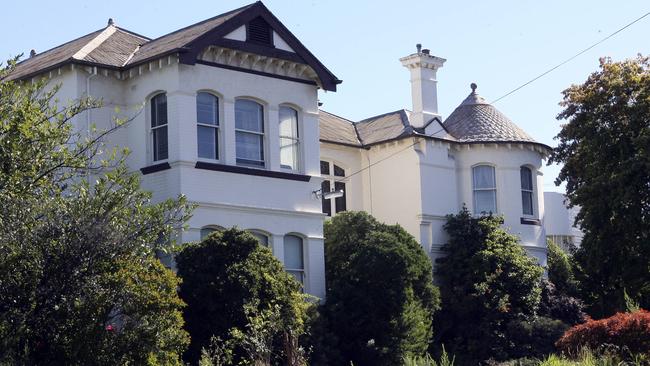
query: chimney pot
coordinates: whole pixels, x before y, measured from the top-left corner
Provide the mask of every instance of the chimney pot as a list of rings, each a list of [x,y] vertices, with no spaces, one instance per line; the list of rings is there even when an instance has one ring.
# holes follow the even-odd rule
[[[114,21],[113,18],[109,18],[108,21],[108,26],[114,25]]]
[[[430,50],[428,49],[424,49],[423,48],[422,53],[428,55],[430,54]]]
[[[417,53],[420,53],[422,48],[422,46],[419,42],[418,44],[416,44]]]

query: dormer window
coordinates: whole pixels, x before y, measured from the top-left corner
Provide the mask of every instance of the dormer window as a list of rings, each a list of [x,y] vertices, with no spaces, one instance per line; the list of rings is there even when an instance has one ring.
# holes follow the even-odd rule
[[[249,42],[261,44],[271,46],[273,46],[272,30],[269,24],[261,17],[257,17],[249,22],[247,26],[247,41]]]

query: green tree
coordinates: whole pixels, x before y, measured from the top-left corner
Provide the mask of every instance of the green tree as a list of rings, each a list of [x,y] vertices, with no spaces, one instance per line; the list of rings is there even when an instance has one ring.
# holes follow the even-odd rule
[[[399,365],[404,357],[424,354],[427,350],[432,334],[432,315],[439,307],[439,294],[432,281],[432,268],[431,261],[418,242],[400,226],[382,224],[365,212],[346,212],[338,214],[324,225],[327,290],[328,298],[323,310],[333,333],[338,340],[338,347],[346,363],[352,362],[356,365]]]
[[[564,109],[557,118],[567,122],[557,136],[559,143],[548,162],[564,164],[555,184],[566,182],[569,204],[581,207],[576,220],[585,235],[575,255],[582,298],[588,304],[591,315],[601,317],[625,310],[625,291],[644,308],[650,307],[650,193],[650,94],[650,62],[648,57],[639,57],[621,62],[614,62],[607,58],[600,59],[600,70],[591,74],[583,84],[571,86],[563,92],[564,98],[560,104]]]
[[[572,296],[576,296],[577,292],[577,283],[575,279],[574,271],[570,256],[562,250],[559,246],[548,240],[547,245],[547,266],[548,278],[554,285],[557,292],[562,295]]]
[[[184,246],[176,258],[178,273],[182,280],[179,292],[181,297],[188,305],[183,312],[187,329],[191,337],[191,344],[185,356],[186,361],[195,363],[200,359],[202,349],[209,349],[203,354],[212,359],[225,359],[224,355],[229,354],[235,364],[277,364],[283,362],[293,365],[300,365],[301,351],[297,341],[303,332],[306,311],[308,304],[300,291],[300,284],[285,271],[281,263],[274,257],[269,249],[260,245],[257,239],[249,233],[234,228],[213,233],[201,242]],[[222,341],[215,344],[214,338]],[[215,348],[221,348],[220,352],[215,352]]]
[[[478,361],[494,358],[498,360],[507,359],[516,347],[516,339],[508,339],[508,329],[518,322],[529,322],[535,315],[541,292],[540,283],[543,271],[518,243],[518,239],[501,228],[502,221],[500,217],[487,216],[479,218],[473,218],[465,207],[459,214],[449,216],[445,228],[450,238],[448,243],[443,246],[445,256],[436,260],[435,275],[441,290],[442,311],[438,313],[436,324],[439,330],[437,340],[446,346],[449,352],[456,355],[461,363],[474,364]]]
[[[0,73],[0,363],[16,364],[85,365],[142,364],[177,364],[188,339],[182,328],[181,303],[175,290],[178,283],[174,275],[155,260],[154,250],[166,250],[169,236],[185,221],[189,209],[182,200],[150,204],[150,194],[140,191],[138,177],[128,173],[122,156],[118,151],[106,152],[101,140],[114,130],[94,131],[87,137],[74,130],[74,119],[86,110],[102,106],[98,100],[82,99],[61,107],[55,99],[59,86],[48,86],[46,79],[35,83],[6,81],[15,63],[13,59]],[[117,120],[114,129],[122,124]]]

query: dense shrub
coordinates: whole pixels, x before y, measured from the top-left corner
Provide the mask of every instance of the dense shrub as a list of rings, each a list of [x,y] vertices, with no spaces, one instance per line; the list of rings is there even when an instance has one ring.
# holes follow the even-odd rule
[[[548,240],[547,246],[548,250],[547,258],[548,270],[548,280],[554,284],[557,292],[561,295],[570,296],[576,296],[578,284],[575,278],[573,266],[571,259],[559,246]]]
[[[438,290],[433,286],[431,261],[418,242],[400,226],[382,224],[365,212],[345,212],[337,215],[325,224],[325,247],[326,273],[328,297],[324,309],[331,330],[338,340],[338,348],[346,365],[351,361],[356,365],[400,365],[404,356],[424,354],[428,348],[432,333],[432,317],[439,305]]]
[[[508,323],[506,333],[511,345],[508,351],[508,357],[513,358],[522,358],[526,357],[541,358],[556,351],[555,343],[569,327],[567,324],[559,320],[545,317],[535,317],[529,320],[512,321]]]
[[[464,207],[460,213],[449,217],[445,228],[451,239],[442,249],[446,256],[437,260],[436,275],[441,290],[442,310],[438,315],[436,324],[440,331],[437,342],[445,345],[451,353],[455,355],[460,363],[475,365],[480,361],[489,359],[504,360],[512,357],[508,354],[513,348],[512,342],[508,334],[508,325],[515,321],[525,321],[533,318],[540,300],[540,283],[543,271],[532,258],[528,257],[515,236],[508,233],[501,228],[502,218],[489,216],[475,219]]]
[[[570,325],[574,325],[582,323],[587,320],[587,314],[583,312],[584,305],[579,299],[563,294],[557,291],[555,285],[547,280],[543,280],[541,298],[538,314],[544,316],[560,320]]]
[[[202,348],[212,348],[209,352],[215,353],[214,347],[231,354],[234,364],[241,362],[288,362],[293,358],[300,358],[300,350],[296,340],[303,332],[305,313],[307,304],[300,292],[300,284],[284,271],[282,264],[274,257],[268,248],[259,245],[258,240],[247,232],[234,228],[211,234],[204,241],[184,246],[177,257],[178,275],[182,278],[179,294],[187,304],[184,313],[186,328],[191,338],[190,346],[184,357],[188,362],[195,363],[199,360]]]
[[[597,320],[591,320],[583,324],[577,325],[568,330],[556,344],[561,351],[568,355],[574,355],[585,347],[598,352],[617,353],[624,358],[632,354],[650,354],[650,312],[642,310],[631,313],[620,313],[608,318]]]

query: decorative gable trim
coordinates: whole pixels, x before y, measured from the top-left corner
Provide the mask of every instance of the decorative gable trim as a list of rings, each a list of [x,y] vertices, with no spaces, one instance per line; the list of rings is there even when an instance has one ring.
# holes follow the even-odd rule
[[[203,51],[209,47],[216,45],[282,59],[305,64],[311,67],[316,73],[323,89],[336,92],[336,86],[342,82],[337,78],[260,2],[257,3],[226,21],[220,25],[198,37],[180,50],[180,63],[194,65]],[[267,45],[245,42],[224,38],[227,35],[256,18],[260,18],[268,23],[272,31],[278,34],[295,53],[290,52]],[[273,34],[271,34],[271,42],[273,42]]]

